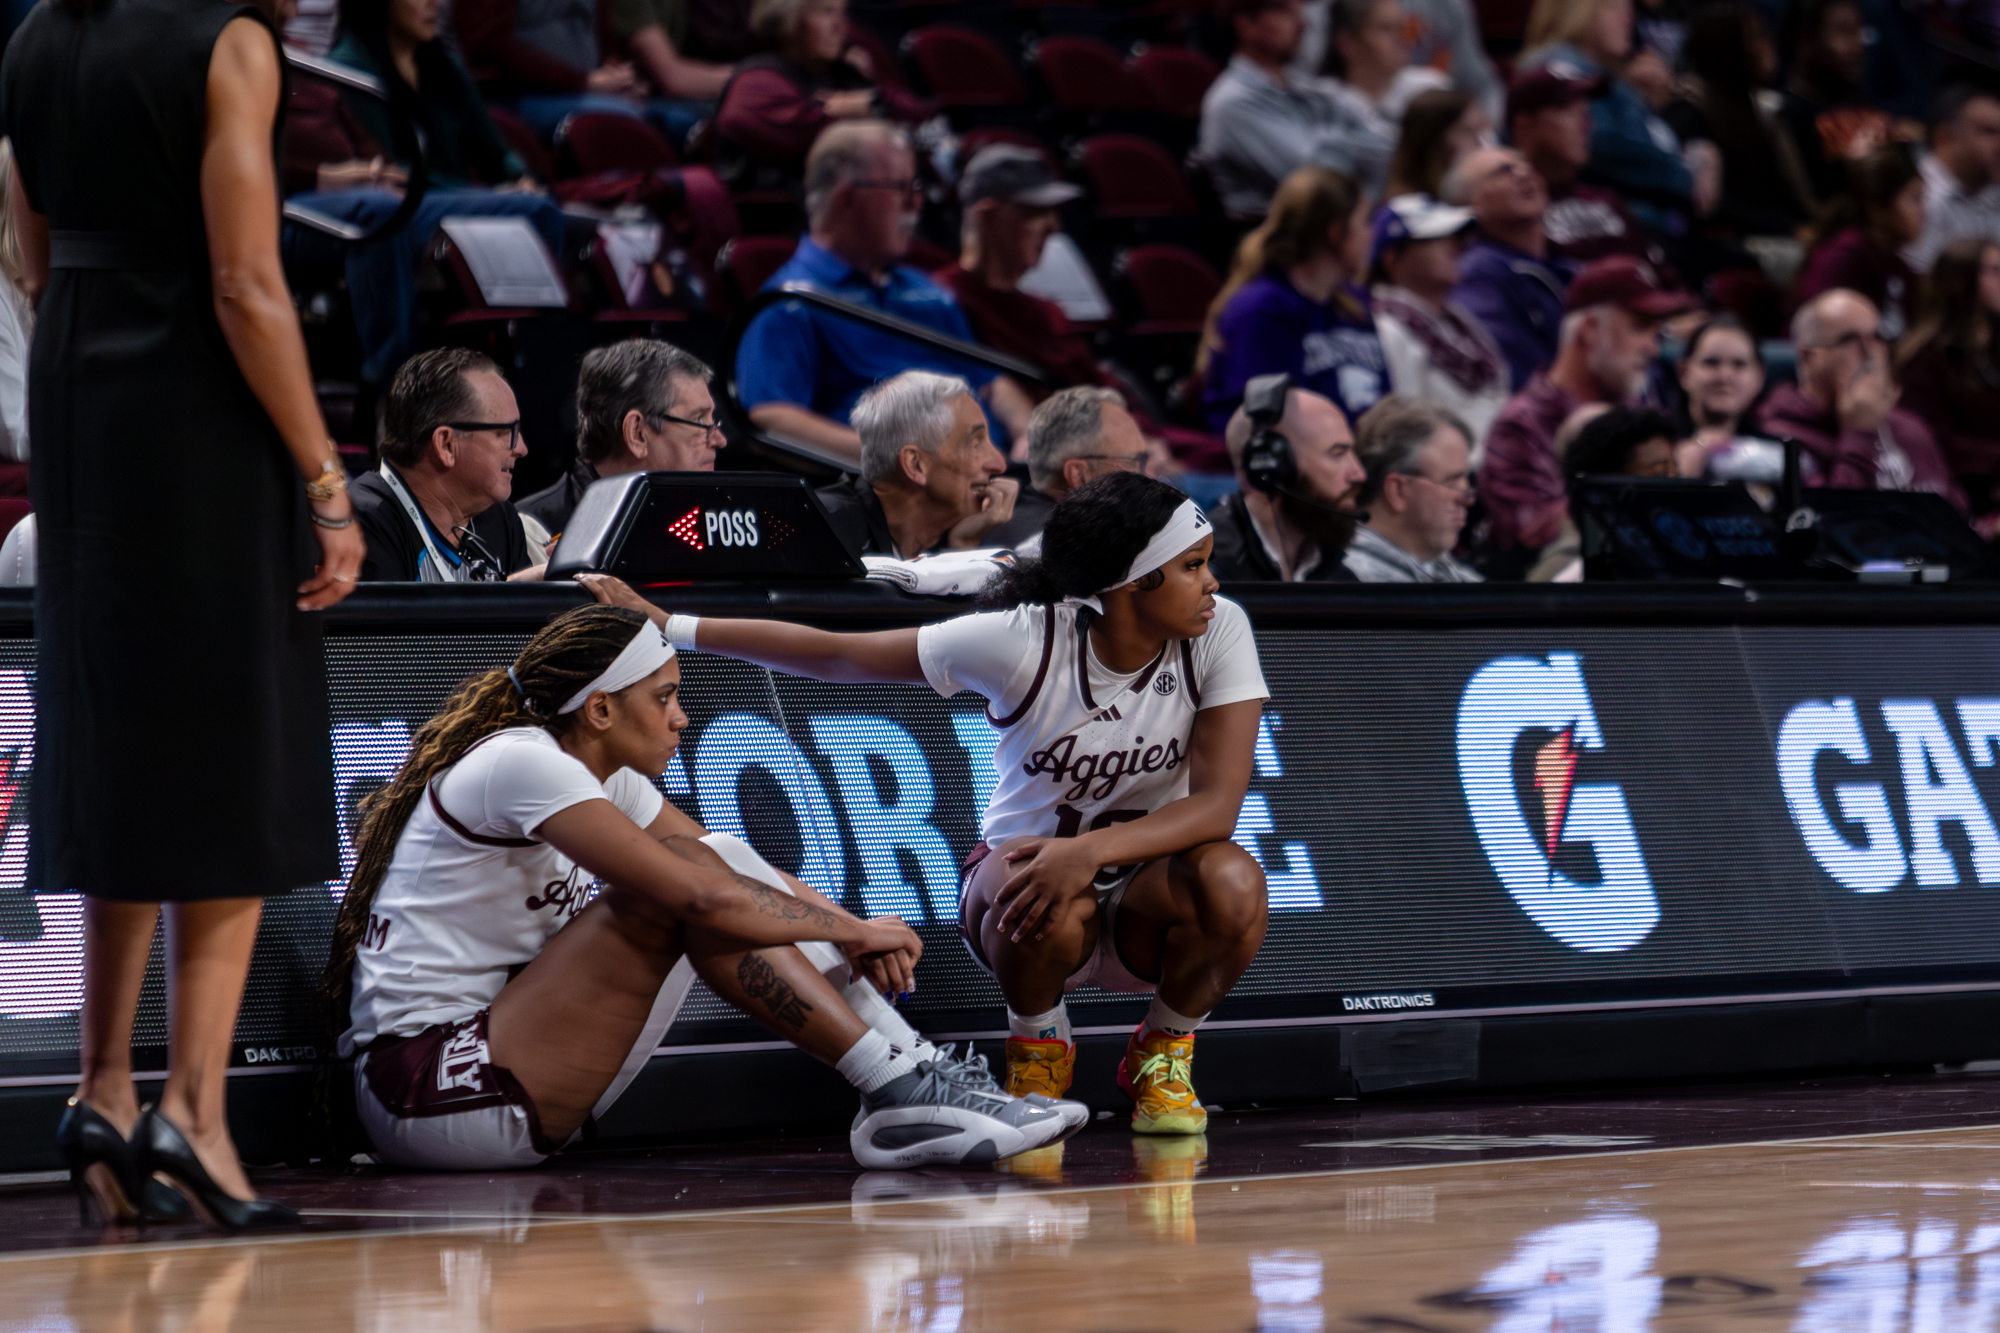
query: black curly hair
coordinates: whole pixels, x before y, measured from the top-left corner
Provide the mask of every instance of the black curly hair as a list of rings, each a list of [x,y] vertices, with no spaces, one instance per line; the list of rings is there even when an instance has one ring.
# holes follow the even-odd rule
[[[1028,558],[996,575],[980,592],[981,609],[1007,609],[1027,603],[1048,604],[1070,597],[1087,597],[1120,583],[1140,553],[1188,497],[1170,485],[1133,472],[1100,476],[1069,493],[1055,506],[1044,529],[1041,558]]]

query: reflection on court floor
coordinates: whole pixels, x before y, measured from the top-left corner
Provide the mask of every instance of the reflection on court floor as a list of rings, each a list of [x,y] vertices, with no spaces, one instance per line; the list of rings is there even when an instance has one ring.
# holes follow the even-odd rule
[[[1059,1149],[1014,1164],[1009,1173],[867,1173],[856,1178],[848,1203],[673,1215],[553,1214],[537,1207],[533,1175],[457,1185],[457,1202],[486,1201],[449,1219],[413,1214],[408,1231],[23,1255],[0,1264],[0,1331],[111,1330],[462,1331],[825,1330],[829,1333],[1109,1333],[1113,1330],[1259,1330],[1263,1333],[1616,1333],[1641,1329],[1792,1330],[1798,1333],[1980,1333],[2000,1327],[2000,1128],[1915,1133],[1246,1179],[1207,1179],[1203,1140],[1131,1140],[1137,1185],[1067,1187]]]

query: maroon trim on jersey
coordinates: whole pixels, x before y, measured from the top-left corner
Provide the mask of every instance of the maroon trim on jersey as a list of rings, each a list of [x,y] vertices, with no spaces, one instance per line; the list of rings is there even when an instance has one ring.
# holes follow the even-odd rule
[[[1201,697],[1192,656],[1192,647],[1191,640],[1180,640],[1181,655],[1183,663],[1185,682],[1190,698],[1198,712],[1201,707]]]
[[[1004,729],[1018,722],[1027,712],[1037,699],[1044,685],[1051,661],[1056,623],[1056,610],[1053,604],[1045,608],[1045,631],[1041,658],[1035,675],[1027,693],[1015,710],[1002,720],[994,718],[989,704],[985,714],[989,724],[999,729]]]
[[[1077,620],[1078,633],[1077,662],[1078,686],[1082,700],[1087,708],[1094,710],[1098,708],[1089,687],[1087,667],[1088,648],[1087,635],[1087,621],[1080,615]],[[1160,651],[1135,682],[1127,686],[1124,692],[1141,691],[1148,686],[1164,660],[1169,646],[1164,642]]]
[[[542,845],[536,839],[514,839],[496,838],[475,834],[447,811],[443,805],[434,785],[429,785],[427,791],[431,807],[442,822],[461,838],[478,845],[500,848],[527,848]]]

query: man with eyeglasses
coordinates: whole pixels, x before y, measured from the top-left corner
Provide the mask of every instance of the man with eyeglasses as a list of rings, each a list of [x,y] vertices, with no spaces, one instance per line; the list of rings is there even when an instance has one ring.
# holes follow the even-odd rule
[[[1964,513],[1969,507],[1926,423],[1896,406],[1900,392],[1890,375],[1888,348],[1879,336],[1880,312],[1864,295],[1835,287],[1800,305],[1790,328],[1798,357],[1797,383],[1774,387],[1758,415],[1762,433],[1776,439],[1797,438],[1803,446],[1802,470],[1807,485],[1854,489],[1933,492],[1945,496]]]
[[[1031,486],[1016,498],[1012,519],[987,534],[985,544],[1010,547],[1025,555],[1039,554],[1042,530],[1056,503],[1082,484],[1113,472],[1145,472],[1149,453],[1147,442],[1119,392],[1105,388],[1078,385],[1053,394],[1036,408],[1027,424],[1027,448]]]
[[[520,515],[509,501],[514,464],[525,454],[515,396],[490,357],[463,348],[444,348],[418,354],[397,370],[385,402],[379,471],[356,479],[349,488],[369,551],[360,578],[370,582],[489,582],[539,579],[545,556],[532,547]]]
[[[1358,529],[1342,560],[1361,582],[1458,583],[1483,581],[1478,573],[1451,555],[1465,525],[1472,497],[1470,430],[1462,420],[1442,407],[1410,397],[1391,394],[1358,419],[1355,454],[1368,473],[1358,499],[1371,515]]]
[[[927,275],[900,262],[911,244],[921,200],[915,157],[905,133],[884,121],[863,120],[835,124],[823,132],[806,159],[806,195],[809,229],[792,258],[765,282],[765,290],[797,284],[913,322],[965,342],[976,339],[957,301]],[[779,304],[759,314],[744,334],[734,363],[738,397],[759,429],[859,467],[863,446],[848,417],[863,392],[907,369],[925,370],[964,378],[1009,437],[1024,431],[1032,403],[1023,389],[1008,378],[851,319],[797,305]]]
[[[583,358],[577,388],[578,460],[563,478],[519,503],[521,513],[539,523],[553,539],[560,536],[585,491],[597,480],[630,472],[713,471],[724,441],[709,387],[713,374],[707,365],[679,348],[658,340],[635,339],[592,350]]]

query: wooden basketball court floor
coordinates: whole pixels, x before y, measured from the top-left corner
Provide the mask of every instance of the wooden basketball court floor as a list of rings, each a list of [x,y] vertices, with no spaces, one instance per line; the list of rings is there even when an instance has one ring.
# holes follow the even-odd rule
[[[1940,1333],[2000,1328],[2000,1077],[1950,1075],[1509,1099],[1473,1098],[1218,1114],[1205,1141],[1136,1140],[1111,1118],[1021,1171],[860,1173],[837,1138],[575,1155],[516,1176],[442,1177],[371,1170],[266,1172],[262,1188],[308,1212],[306,1231],[254,1240],[81,1229],[64,1193],[36,1182],[0,1194],[0,1330],[538,1331],[725,1333],[736,1330],[1083,1333],[1201,1330],[1360,1333],[1621,1333],[1625,1330]]]

